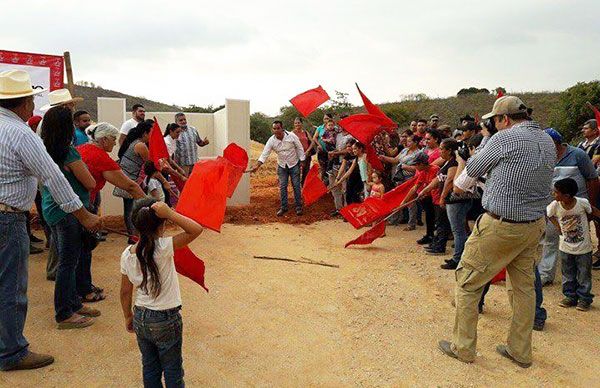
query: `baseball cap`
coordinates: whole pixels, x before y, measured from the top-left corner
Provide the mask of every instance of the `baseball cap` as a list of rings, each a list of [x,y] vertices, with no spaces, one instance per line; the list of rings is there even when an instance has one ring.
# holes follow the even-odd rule
[[[488,119],[494,116],[501,115],[507,115],[519,113],[527,113],[527,108],[520,98],[513,96],[504,96],[497,99],[494,104],[491,112],[487,114],[482,116],[482,119]]]
[[[415,155],[413,159],[406,164],[408,165],[425,164],[429,164],[429,156],[422,151],[418,151]]]
[[[27,124],[31,126],[33,125],[37,125],[41,122],[42,118],[43,117],[35,115],[28,119]]]
[[[558,143],[562,143],[563,139],[561,134],[556,130],[553,128],[546,128],[545,131],[553,140],[554,141]]]
[[[431,114],[429,118],[430,120],[437,119],[439,120],[439,116],[436,114]]]
[[[474,122],[475,121],[466,121],[468,122],[464,125],[457,128],[463,131],[475,131],[479,128],[478,127]]]

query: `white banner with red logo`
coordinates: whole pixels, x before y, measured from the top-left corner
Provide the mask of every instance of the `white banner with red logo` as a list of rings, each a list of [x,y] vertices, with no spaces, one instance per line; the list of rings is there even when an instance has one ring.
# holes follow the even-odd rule
[[[33,87],[46,89],[46,92],[40,94],[35,97],[35,109],[34,114],[41,115],[40,108],[48,103],[47,95],[49,91],[60,89],[64,87],[63,75],[64,71],[64,60],[62,56],[37,54],[0,50],[0,71],[11,70],[17,69],[27,71],[30,75]]]

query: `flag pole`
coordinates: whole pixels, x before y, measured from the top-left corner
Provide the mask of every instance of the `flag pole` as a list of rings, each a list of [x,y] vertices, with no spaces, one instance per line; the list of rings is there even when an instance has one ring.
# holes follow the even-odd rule
[[[74,87],[73,74],[71,62],[70,53],[69,51],[65,51],[63,55],[64,55],[65,68],[66,72],[68,85],[68,89],[72,96],[76,95],[75,94]]]

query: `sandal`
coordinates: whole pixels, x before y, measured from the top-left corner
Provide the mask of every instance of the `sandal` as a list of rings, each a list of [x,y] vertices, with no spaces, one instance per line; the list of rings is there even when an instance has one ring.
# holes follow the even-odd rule
[[[96,286],[94,285],[92,285],[92,292],[101,293],[103,293],[104,289]]]
[[[87,296],[90,294],[82,296],[81,299],[82,303],[93,303],[101,301],[105,299],[105,296],[101,293],[92,291],[94,292],[90,293],[93,296],[89,297]]]
[[[72,314],[80,316],[76,320],[72,321],[62,321],[57,324],[57,328],[60,330],[77,329],[84,328],[90,326],[94,324],[94,319],[89,317],[84,316],[77,314]]]
[[[416,229],[416,226],[412,225],[413,226],[406,226],[404,229],[403,227],[403,231],[412,231]]]
[[[98,310],[87,306],[83,306],[81,309],[76,312],[78,314],[87,317],[99,317],[102,313]]]

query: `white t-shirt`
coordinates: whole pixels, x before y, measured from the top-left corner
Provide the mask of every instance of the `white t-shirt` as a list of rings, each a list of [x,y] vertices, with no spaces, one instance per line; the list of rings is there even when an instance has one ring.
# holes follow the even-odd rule
[[[161,284],[161,293],[155,298],[143,291],[139,287],[143,279],[139,261],[134,249],[129,245],[121,255],[121,273],[127,276],[133,285],[137,288],[135,296],[135,306],[143,307],[153,310],[166,310],[181,306],[181,298],[178,280],[174,262],[173,237],[155,239],[155,244],[154,259],[157,265],[159,271]]]
[[[120,133],[127,135],[131,129],[137,126],[138,124],[138,122],[133,118],[131,118],[123,123],[120,130]]]
[[[154,197],[158,200],[164,202],[165,198],[165,194],[164,193],[162,184],[158,180],[154,178],[150,178],[148,181],[147,188],[147,194],[151,195],[152,191],[156,189],[157,191],[158,189],[158,197]]]
[[[164,137],[165,143],[167,147],[168,153],[171,158],[173,158],[177,148],[177,140],[172,138],[170,135],[168,135]]]
[[[576,197],[576,204],[572,209],[568,210],[564,209],[562,205],[557,201],[553,201],[547,208],[547,213],[548,217],[556,217],[561,228],[562,233],[559,243],[559,250],[566,253],[577,255],[589,253],[593,250],[587,214],[592,213],[592,209],[588,200],[583,198]]]

